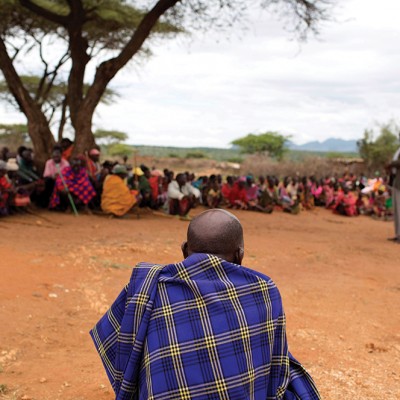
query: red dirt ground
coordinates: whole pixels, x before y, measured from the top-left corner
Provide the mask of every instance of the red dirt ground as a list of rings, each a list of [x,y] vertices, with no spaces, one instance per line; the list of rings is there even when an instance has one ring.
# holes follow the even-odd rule
[[[148,213],[137,219],[116,220],[97,216],[73,216],[44,212],[37,215],[18,216],[0,220],[0,399],[17,400],[55,400],[59,399],[90,400],[112,400],[113,394],[88,332],[112,302],[130,277],[131,267],[139,261],[169,263],[181,260],[180,245],[185,236],[188,223]],[[350,219],[333,215],[324,209],[293,216],[278,212],[270,215],[236,211],[245,229],[245,265],[271,276],[280,288],[288,321],[288,339],[291,352],[304,364],[315,380],[324,399],[376,399],[394,400],[400,398],[400,246],[385,241],[393,232],[392,223],[377,221],[364,217]]]

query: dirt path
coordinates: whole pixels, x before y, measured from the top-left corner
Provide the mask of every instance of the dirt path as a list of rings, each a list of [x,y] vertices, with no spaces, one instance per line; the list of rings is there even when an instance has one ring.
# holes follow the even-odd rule
[[[19,400],[53,400],[62,399],[109,400],[113,398],[112,390],[88,334],[89,330],[113,301],[129,278],[131,267],[138,261],[168,263],[181,260],[180,245],[185,235],[187,223],[174,219],[147,214],[138,219],[112,220],[101,217],[73,216],[44,213],[39,216],[21,216],[0,220],[0,399]],[[394,400],[400,398],[400,246],[387,242],[385,238],[392,234],[392,224],[361,217],[352,219],[336,216],[323,209],[294,216],[278,213],[264,215],[248,212],[236,212],[245,229],[245,265],[267,274],[275,280],[282,294],[288,322],[288,337],[291,351],[311,372],[324,399],[376,399]]]

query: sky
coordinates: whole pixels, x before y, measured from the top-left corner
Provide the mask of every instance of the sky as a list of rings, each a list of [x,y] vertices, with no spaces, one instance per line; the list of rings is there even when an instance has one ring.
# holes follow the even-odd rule
[[[400,4],[398,0],[338,0],[334,12],[334,21],[321,25],[319,37],[310,36],[304,44],[292,39],[293,35],[285,29],[283,23],[267,13],[252,13],[246,30],[232,30],[232,35],[211,33],[163,41],[152,48],[153,56],[145,62],[131,64],[117,75],[110,86],[121,95],[112,106],[99,106],[94,121],[94,128],[121,130],[128,133],[130,144],[193,147],[229,147],[231,141],[246,134],[274,131],[287,135],[297,144],[330,138],[359,139],[366,128],[372,128],[393,119],[400,120],[400,26],[398,19]],[[24,122],[24,116],[0,104],[0,121],[7,123]]]

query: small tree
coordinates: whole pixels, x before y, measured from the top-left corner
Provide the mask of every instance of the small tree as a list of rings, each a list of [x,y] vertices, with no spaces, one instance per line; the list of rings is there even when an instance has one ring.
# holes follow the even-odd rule
[[[111,130],[106,130],[98,129],[94,134],[95,139],[99,142],[104,144],[105,146],[109,146],[114,144],[118,144],[123,142],[128,139],[128,137],[127,133],[119,131]]]
[[[14,150],[19,146],[24,145],[31,144],[29,137],[27,125],[21,124],[0,124],[0,143],[9,147]]]
[[[364,130],[364,137],[357,142],[359,153],[364,160],[366,164],[368,171],[378,170],[382,171],[385,165],[389,163],[394,153],[398,147],[398,132],[400,131],[400,127],[394,122],[392,121],[379,127],[379,134],[374,141],[374,132],[370,129]]]
[[[267,132],[257,135],[253,134],[249,134],[246,136],[232,141],[232,144],[240,147],[243,153],[251,154],[258,153],[267,153],[271,157],[280,160],[282,159],[285,151],[286,150],[285,145],[289,139],[289,136],[284,136],[276,132]]]
[[[131,154],[133,150],[133,147],[129,145],[124,143],[128,138],[128,134],[124,132],[113,130],[106,130],[98,129],[94,134],[96,141],[104,146],[106,153],[112,156],[127,156]]]
[[[121,157],[133,155],[131,154],[134,153],[134,148],[131,146],[127,144],[121,143],[116,143],[111,145],[108,149],[108,154],[112,156],[121,156]]]

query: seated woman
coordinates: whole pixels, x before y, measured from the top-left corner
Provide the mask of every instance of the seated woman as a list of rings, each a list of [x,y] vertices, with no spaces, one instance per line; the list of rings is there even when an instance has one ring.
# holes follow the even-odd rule
[[[357,200],[354,195],[350,192],[349,188],[344,184],[341,191],[338,193],[334,207],[333,212],[341,215],[348,216],[354,216],[358,215],[356,205]]]
[[[9,203],[10,193],[12,190],[12,185],[8,178],[7,177],[7,171],[6,162],[2,160],[0,160],[0,216],[5,216],[9,214]]]
[[[65,168],[69,166],[69,162],[62,158],[61,148],[55,147],[52,153],[52,158],[46,161],[45,168],[43,175],[44,182],[45,188],[43,195],[43,206],[48,207],[49,202],[51,196],[53,192],[56,179],[60,172],[64,170]]]
[[[60,175],[57,176],[53,192],[49,206],[50,209],[59,209],[64,210],[69,208],[71,202],[73,202],[75,206],[82,206],[86,212],[89,212],[88,203],[97,195],[89,179],[85,166],[85,159],[82,157],[73,157],[70,161],[70,166],[63,169]]]
[[[247,210],[248,208],[248,201],[247,194],[245,186],[246,186],[246,178],[244,177],[240,177],[234,184],[230,192],[229,197],[229,208],[234,208],[238,209]]]
[[[107,176],[103,185],[103,190],[101,198],[101,207],[104,212],[116,216],[121,217],[130,211],[137,203],[137,197],[138,191],[130,190],[125,182],[125,178],[128,176],[128,171],[125,165],[115,165],[112,170],[112,174]]]

